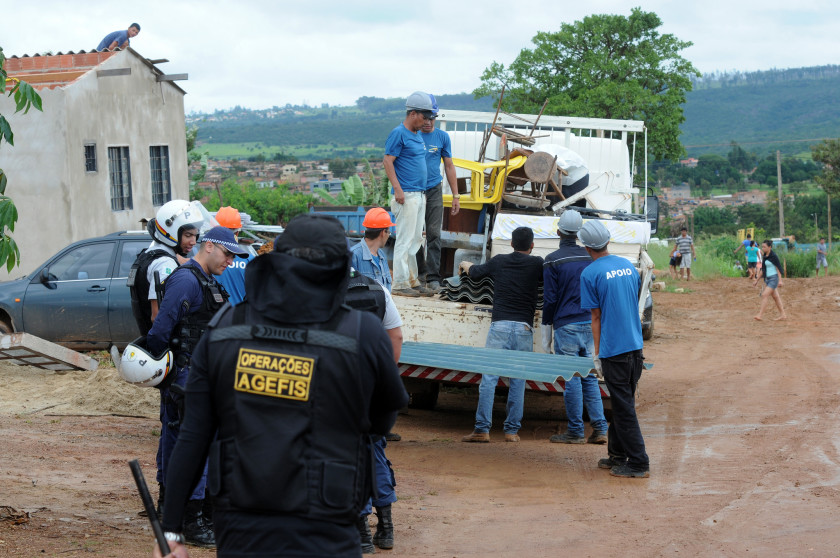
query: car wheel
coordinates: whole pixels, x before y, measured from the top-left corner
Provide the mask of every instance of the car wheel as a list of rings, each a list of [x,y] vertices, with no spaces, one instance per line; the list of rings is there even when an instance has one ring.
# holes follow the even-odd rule
[[[411,392],[410,395],[409,407],[415,409],[432,410],[436,405],[439,393],[439,383],[433,383],[426,392]]]
[[[4,335],[14,333],[14,329],[11,325],[11,324],[5,321],[0,320],[0,334]]]
[[[642,328],[642,332],[643,340],[649,340],[652,338],[654,327],[654,321],[653,310],[652,306],[645,310],[645,321],[648,321],[646,326],[643,322]]]

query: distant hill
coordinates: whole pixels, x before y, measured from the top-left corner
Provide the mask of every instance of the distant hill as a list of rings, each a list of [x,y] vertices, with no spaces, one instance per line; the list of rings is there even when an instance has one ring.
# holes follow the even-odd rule
[[[696,82],[694,90],[688,93],[684,111],[686,119],[682,126],[682,143],[687,146],[697,146],[711,144],[728,144],[723,147],[688,147],[689,154],[694,156],[710,152],[723,154],[729,151],[729,142],[735,140],[747,150],[762,154],[779,149],[784,153],[794,153],[808,150],[809,142],[794,143],[790,140],[807,140],[817,138],[840,137],[840,111],[837,106],[840,95],[840,65],[707,76]]]
[[[694,82],[694,90],[687,94],[681,139],[691,157],[706,153],[728,153],[730,141],[737,141],[744,149],[763,155],[778,149],[788,154],[806,151],[813,142],[798,141],[840,136],[840,111],[837,106],[840,95],[840,65],[807,68],[707,75]],[[318,153],[331,152],[353,156],[353,148],[382,146],[389,131],[401,122],[404,112],[404,98],[360,97],[352,107],[314,107],[289,105],[253,111],[239,107],[210,114],[190,114],[186,121],[199,126],[198,142],[221,144],[259,143],[263,146],[284,149],[302,148],[317,149]],[[474,99],[470,93],[437,96],[438,103],[443,109],[492,111],[496,108],[492,97]]]

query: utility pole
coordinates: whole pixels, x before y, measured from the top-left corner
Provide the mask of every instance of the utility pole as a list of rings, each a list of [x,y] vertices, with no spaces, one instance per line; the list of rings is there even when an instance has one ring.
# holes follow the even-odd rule
[[[777,149],[777,171],[778,193],[779,215],[779,232],[781,238],[785,236],[783,204],[782,185],[781,160],[780,151]]]

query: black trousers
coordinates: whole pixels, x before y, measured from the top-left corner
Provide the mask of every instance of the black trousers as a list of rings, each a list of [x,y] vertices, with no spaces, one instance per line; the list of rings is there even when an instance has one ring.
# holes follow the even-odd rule
[[[215,529],[219,558],[310,558],[314,557],[333,558],[361,558],[361,544],[358,531],[354,523],[340,524],[319,520],[306,519],[294,516],[264,514],[215,508],[214,513]]]
[[[608,452],[610,456],[620,459],[626,459],[629,467],[635,470],[649,470],[649,462],[635,409],[635,393],[643,368],[644,357],[641,349],[601,359],[603,374],[610,395],[612,418],[608,431]]]

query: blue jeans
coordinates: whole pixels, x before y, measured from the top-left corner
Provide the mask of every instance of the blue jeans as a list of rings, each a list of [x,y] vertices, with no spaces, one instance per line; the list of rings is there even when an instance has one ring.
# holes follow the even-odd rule
[[[565,382],[564,402],[568,419],[567,433],[571,436],[578,437],[584,437],[583,406],[585,405],[590,419],[590,423],[594,431],[600,433],[606,433],[609,425],[605,419],[601,394],[597,378],[591,374],[585,378],[575,377]],[[591,323],[568,324],[559,328],[554,331],[554,340],[555,354],[589,357],[593,356],[594,346]]]
[[[522,322],[508,321],[497,321],[491,323],[485,347],[533,352],[533,332],[530,325]],[[489,432],[492,424],[492,414],[495,391],[500,376],[483,374],[479,388],[479,399],[476,414],[475,432]],[[510,378],[510,383],[506,409],[506,419],[504,423],[504,433],[509,434],[517,434],[521,426],[524,403],[525,380]]]

